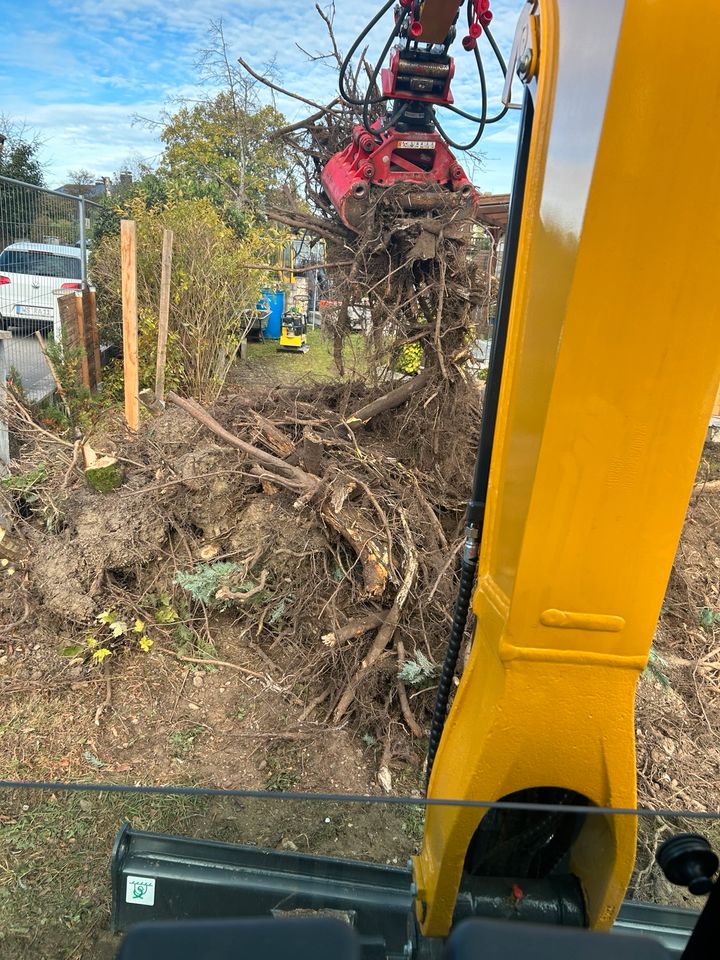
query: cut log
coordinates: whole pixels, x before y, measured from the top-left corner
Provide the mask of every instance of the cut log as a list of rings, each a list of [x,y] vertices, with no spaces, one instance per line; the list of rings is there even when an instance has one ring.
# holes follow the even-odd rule
[[[431,370],[424,370],[413,378],[406,381],[389,392],[361,408],[349,417],[347,422],[351,426],[359,423],[364,424],[368,423],[371,419],[379,414],[395,408],[406,402],[412,395],[420,390],[430,381],[432,374]]]
[[[292,454],[295,448],[295,444],[279,429],[270,421],[257,412],[253,411],[253,416],[258,426],[260,434],[265,442],[272,452],[284,459]]]
[[[107,494],[119,488],[124,483],[124,470],[116,458],[106,455],[98,456],[89,443],[85,443],[82,448],[85,467],[84,475],[88,485],[98,493]]]
[[[324,447],[321,438],[311,428],[306,426],[303,430],[302,461],[304,467],[308,472],[317,476],[321,476],[323,471],[324,453]]]
[[[107,494],[119,488],[124,483],[124,473],[122,467],[114,457],[104,456],[97,459],[93,465],[85,469],[85,477],[89,485],[98,493]]]

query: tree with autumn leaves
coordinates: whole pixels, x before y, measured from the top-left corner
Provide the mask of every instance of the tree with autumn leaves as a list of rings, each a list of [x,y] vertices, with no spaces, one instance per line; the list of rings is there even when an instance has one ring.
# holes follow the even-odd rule
[[[163,117],[158,130],[164,148],[156,170],[148,170],[123,194],[111,196],[97,222],[91,271],[98,290],[99,314],[106,338],[118,343],[121,317],[119,274],[119,220],[129,218],[136,222],[138,242],[138,302],[142,351],[148,356],[148,379],[153,369],[162,229],[169,228],[174,232],[169,351],[169,366],[177,388],[205,401],[217,396],[246,327],[248,311],[254,309],[264,286],[276,286],[281,278],[267,266],[278,263],[289,233],[265,217],[265,208],[285,186],[290,169],[272,132],[285,121],[274,107],[261,104],[254,82],[246,80],[232,64],[221,23],[211,25],[210,44],[200,60],[201,80],[212,87]]]

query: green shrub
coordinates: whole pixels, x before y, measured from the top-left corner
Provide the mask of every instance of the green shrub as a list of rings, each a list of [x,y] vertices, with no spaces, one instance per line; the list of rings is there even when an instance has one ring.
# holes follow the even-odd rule
[[[212,402],[221,390],[245,332],[242,311],[254,307],[260,297],[262,287],[278,278],[255,266],[276,261],[277,250],[285,243],[285,233],[261,221],[250,221],[242,239],[223,222],[215,206],[206,198],[184,198],[169,192],[165,205],[148,204],[148,198],[135,196],[117,214],[136,221],[138,306],[142,339],[138,357],[147,387],[154,383],[153,319],[158,313],[163,228],[171,229],[174,233],[169,331],[169,366],[174,387],[204,402]],[[122,325],[119,237],[112,231],[100,238],[92,257],[91,273],[98,290],[98,309],[103,341],[120,346]],[[118,374],[111,372],[111,384]]]

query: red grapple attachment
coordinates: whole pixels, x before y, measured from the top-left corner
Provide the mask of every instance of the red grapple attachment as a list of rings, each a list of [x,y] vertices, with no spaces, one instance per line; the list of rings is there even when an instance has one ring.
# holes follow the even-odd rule
[[[321,180],[326,193],[345,224],[356,233],[362,231],[367,213],[384,189],[399,183],[408,184],[408,190],[401,204],[405,210],[426,215],[438,210],[457,209],[463,219],[472,219],[478,198],[474,187],[438,132],[398,132],[393,127],[372,137],[361,124],[354,128],[352,142],[343,150],[333,156],[323,170]],[[439,185],[441,190],[422,190],[429,185]],[[412,186],[417,185],[419,189],[413,193]]]

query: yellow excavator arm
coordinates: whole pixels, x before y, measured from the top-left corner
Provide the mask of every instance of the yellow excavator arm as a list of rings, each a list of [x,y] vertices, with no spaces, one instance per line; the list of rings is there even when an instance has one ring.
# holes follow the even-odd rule
[[[477,621],[471,652],[443,732],[429,786],[429,798],[481,801],[564,795],[596,807],[632,808],[637,803],[633,713],[636,682],[646,664],[720,378],[720,303],[715,280],[720,252],[720,130],[714,119],[720,106],[720,73],[707,68],[716,59],[717,0],[700,0],[681,12],[672,0],[544,0],[526,5],[514,63],[527,87],[513,219],[522,225],[509,238],[506,256],[507,340],[473,608]],[[428,809],[423,846],[414,863],[417,916],[425,936],[446,936],[469,851],[481,835],[482,809],[437,805]],[[582,884],[590,926],[609,928],[621,904],[635,860],[635,824],[632,816],[588,816],[572,845],[569,865]]]

